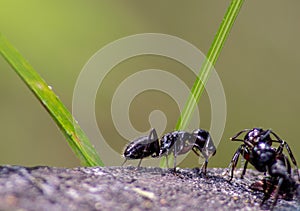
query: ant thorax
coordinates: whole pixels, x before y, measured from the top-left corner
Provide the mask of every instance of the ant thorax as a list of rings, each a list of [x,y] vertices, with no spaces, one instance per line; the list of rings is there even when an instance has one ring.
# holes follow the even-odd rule
[[[183,131],[173,131],[175,132],[168,133],[163,136],[160,141],[161,145],[160,150],[160,156],[167,155],[171,154],[172,152],[176,155],[184,154],[191,150],[193,147],[196,140],[196,137],[195,137],[190,133]]]

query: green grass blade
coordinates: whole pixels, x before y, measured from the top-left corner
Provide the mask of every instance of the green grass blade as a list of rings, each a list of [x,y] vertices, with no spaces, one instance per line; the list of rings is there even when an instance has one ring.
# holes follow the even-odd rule
[[[8,41],[1,33],[0,36],[0,53],[16,72],[21,78],[42,104],[51,116],[65,136],[70,146],[83,165],[90,166],[102,166],[104,165],[94,148],[91,144],[89,140],[83,131],[73,118],[71,114],[47,84],[33,68],[24,58]]]
[[[190,95],[186,103],[182,113],[179,118],[176,125],[175,130],[184,130],[187,126],[191,118],[191,116],[196,106],[196,103],[199,102],[201,96],[204,90],[205,85],[208,80],[211,68],[214,66],[222,49],[231,29],[234,22],[240,10],[244,0],[232,0],[232,1],[228,9],[220,26],[212,44],[207,55],[207,57],[203,64],[201,68],[198,76],[194,84]],[[160,165],[162,167],[166,167],[166,159],[162,158]],[[168,159],[172,161],[172,158]]]

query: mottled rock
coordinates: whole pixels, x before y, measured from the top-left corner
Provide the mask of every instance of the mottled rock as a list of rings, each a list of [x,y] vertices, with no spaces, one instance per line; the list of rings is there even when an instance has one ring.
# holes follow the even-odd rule
[[[64,210],[157,210],[268,210],[273,200],[272,198],[267,201],[261,209],[260,204],[264,193],[251,190],[249,187],[252,183],[262,178],[263,175],[253,170],[248,170],[244,179],[238,179],[239,172],[236,173],[236,177],[230,182],[228,182],[228,176],[224,175],[225,170],[216,168],[212,169],[208,169],[208,176],[199,175],[199,169],[178,169],[176,176],[171,170],[151,167],[147,168],[142,167],[138,169],[134,167],[81,167],[70,169],[65,168],[43,167],[36,167],[30,168],[18,166],[2,166],[0,169],[0,210]],[[279,199],[277,204],[275,210],[300,210],[300,204],[299,199],[295,199],[291,201]]]

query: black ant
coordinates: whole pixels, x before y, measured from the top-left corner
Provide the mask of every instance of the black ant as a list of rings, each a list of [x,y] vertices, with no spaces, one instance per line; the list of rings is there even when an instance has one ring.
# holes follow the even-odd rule
[[[292,200],[296,194],[300,200],[300,186],[290,175],[286,175],[282,177],[278,176],[269,176],[262,179],[252,184],[251,183],[250,189],[264,192],[264,197],[261,203],[261,207],[263,205],[265,201],[271,197],[273,195],[275,198],[272,204],[271,209],[272,210],[276,204],[277,200],[278,200],[279,196],[283,199],[288,200]]]
[[[176,157],[179,155],[184,154],[191,150],[197,155],[200,156],[197,151],[198,149],[205,159],[205,163],[202,167],[202,172],[206,175],[206,171],[209,157],[215,155],[216,149],[211,138],[210,134],[206,131],[202,129],[198,129],[193,131],[192,133],[184,131],[174,131],[166,134],[159,140],[155,129],[152,129],[149,136],[144,136],[137,139],[131,142],[126,148],[124,154],[125,160],[123,164],[125,163],[127,159],[140,159],[138,166],[139,167],[141,163],[142,159],[149,156],[154,157],[168,156],[169,154],[173,153],[174,157],[174,172],[176,172]],[[168,159],[167,162],[168,165]]]
[[[268,173],[270,177],[263,179],[263,185],[264,197],[261,204],[262,206],[266,200],[270,198],[271,194],[275,191],[274,200],[271,209],[273,209],[277,202],[278,197],[280,194],[283,195],[294,196],[299,186],[292,176],[292,170],[289,159],[282,153],[285,146],[293,163],[296,167],[298,178],[300,181],[299,173],[296,161],[287,143],[278,137],[273,131],[269,130],[264,130],[260,128],[254,128],[250,130],[249,129],[243,130],[230,139],[233,141],[242,141],[243,143],[238,149],[235,153],[232,159],[230,166],[232,166],[231,172],[231,176],[230,181],[233,177],[233,173],[238,161],[239,156],[241,153],[246,160],[241,178],[243,178],[249,161],[257,170],[261,172]],[[237,138],[241,133],[248,131],[243,140]],[[273,142],[281,143],[277,149],[271,146]],[[274,135],[277,140],[271,140],[270,134]]]
[[[230,165],[228,169],[231,167],[231,174],[230,181],[233,177],[233,174],[239,158],[239,156],[241,153],[246,161],[244,165],[243,171],[241,175],[241,179],[245,175],[248,163],[249,161],[259,172],[267,172],[266,166],[260,164],[262,163],[253,156],[253,151],[254,147],[261,143],[265,143],[270,146],[275,142],[280,144],[279,148],[282,149],[280,153],[282,154],[283,147],[285,147],[287,150],[292,162],[295,166],[296,173],[300,182],[300,177],[297,164],[289,145],[270,129],[264,130],[261,128],[255,128],[251,129],[245,129],[239,132],[231,138],[230,137],[231,141],[239,141],[243,143],[236,151],[231,161]],[[247,132],[244,139],[238,139],[238,136],[245,132]],[[276,139],[276,140],[271,139],[271,133]]]

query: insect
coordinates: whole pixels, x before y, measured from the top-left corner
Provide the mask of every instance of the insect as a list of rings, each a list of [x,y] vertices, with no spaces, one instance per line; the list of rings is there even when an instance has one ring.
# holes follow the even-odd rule
[[[129,145],[125,148],[124,153],[125,160],[122,165],[123,166],[128,159],[140,159],[139,164],[138,162],[138,167],[140,167],[143,158],[151,156],[155,157],[159,156],[159,144],[157,134],[155,129],[152,129],[149,135],[140,137],[129,143]]]
[[[281,155],[284,147],[285,147],[289,155],[291,160],[295,167],[296,174],[297,174],[300,182],[300,177],[296,160],[294,157],[289,145],[270,129],[264,130],[261,128],[254,128],[252,129],[245,129],[239,132],[231,138],[230,137],[231,141],[239,141],[244,143],[236,150],[234,155],[228,168],[228,171],[231,167],[231,173],[230,180],[232,180],[235,167],[236,167],[240,155],[241,153],[246,161],[244,165],[243,171],[240,178],[243,178],[246,172],[247,166],[249,162],[255,167],[258,171],[266,173],[267,169],[263,163],[262,165],[262,160],[258,160],[254,155],[255,152],[253,148],[259,144],[264,143],[271,147],[273,142],[279,143],[279,149]],[[243,140],[238,138],[241,134],[247,132]],[[275,138],[274,141],[271,137],[272,134]]]
[[[277,183],[278,185],[279,183],[279,178],[277,177],[270,177],[270,176],[262,179],[252,184],[251,183],[250,189],[264,192],[266,195],[264,201],[262,201],[261,205],[269,198],[272,196],[276,197],[273,203],[276,203],[272,206],[272,210],[277,202],[275,202],[279,197],[286,200],[292,200],[296,194],[296,196],[298,196],[299,201],[300,199],[300,186],[296,181],[296,180],[291,177],[289,177],[285,178],[281,185],[279,190]]]
[[[263,187],[264,197],[261,203],[261,207],[271,196],[274,192],[274,200],[272,204],[271,209],[273,209],[277,202],[279,195],[286,196],[284,197],[292,199],[295,194],[299,186],[291,174],[291,166],[289,161],[287,157],[282,153],[283,147],[279,147],[276,149],[267,144],[263,142],[259,142],[253,149],[251,153],[253,157],[253,162],[257,162],[255,166],[257,170],[266,170],[270,176],[265,178],[263,181]]]
[[[199,156],[198,149],[205,159],[205,162],[202,167],[202,172],[206,175],[206,171],[209,157],[214,155],[216,153],[216,149],[211,138],[210,134],[206,131],[202,129],[198,129],[193,131],[192,133],[184,131],[175,131],[165,134],[159,140],[155,129],[151,129],[149,136],[144,136],[137,139],[131,142],[126,148],[124,154],[125,160],[123,164],[125,163],[127,159],[140,159],[138,166],[139,167],[143,158],[150,156],[154,158],[165,156],[168,157],[172,152],[174,156],[174,170],[176,173],[176,157],[179,155],[184,154],[191,150]],[[168,159],[167,162],[168,165]]]
[[[205,161],[202,167],[202,172],[206,175],[208,161],[209,157],[215,155],[216,151],[214,144],[210,135],[208,132],[202,129],[195,129],[192,133],[184,131],[174,131],[170,133],[165,134],[161,139],[161,143],[160,148],[159,157],[165,156],[167,160],[168,165],[168,154],[169,156],[172,152],[174,156],[174,172],[176,172],[176,157],[179,155],[184,154],[191,150],[198,156],[200,156],[197,151],[198,149],[205,159]]]
[[[292,170],[290,162],[288,158],[283,153],[284,146],[286,148],[293,163],[296,167],[297,175],[300,181],[299,173],[296,161],[293,155],[291,150],[286,142],[279,138],[273,131],[269,130],[264,130],[260,128],[254,128],[250,130],[249,129],[243,130],[235,135],[231,140],[234,141],[242,141],[243,143],[238,149],[235,153],[231,161],[231,176],[230,181],[233,177],[234,168],[235,168],[238,161],[239,156],[241,153],[246,160],[241,178],[243,178],[244,174],[245,174],[248,162],[250,162],[257,170],[261,172],[268,173],[270,177],[265,177],[263,184],[264,197],[261,204],[262,206],[266,200],[268,200],[271,196],[274,191],[274,201],[273,201],[271,209],[273,209],[276,204],[279,195],[287,195],[291,196],[295,195],[298,185],[292,176]],[[248,131],[243,140],[236,138],[245,131]],[[272,147],[272,142],[276,142],[280,144],[277,148]],[[274,135],[277,140],[272,140],[270,134]]]

